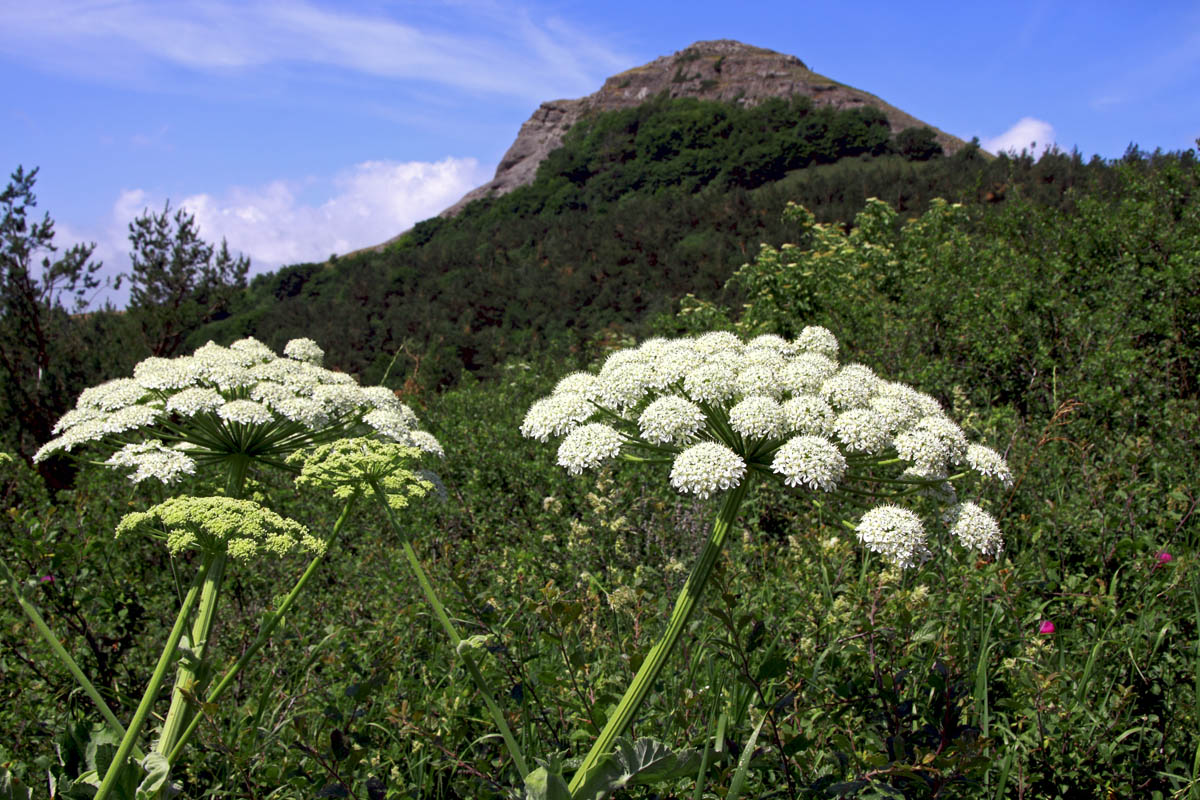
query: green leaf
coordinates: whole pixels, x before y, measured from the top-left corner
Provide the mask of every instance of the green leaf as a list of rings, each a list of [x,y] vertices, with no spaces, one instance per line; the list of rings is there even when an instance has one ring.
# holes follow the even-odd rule
[[[528,774],[525,779],[525,791],[524,800],[572,800],[567,785],[560,772],[547,770],[547,767],[539,767]]]
[[[620,789],[639,784],[646,785],[693,775],[699,766],[701,755],[699,751],[690,749],[676,752],[661,742],[648,738],[643,738],[631,743],[628,739],[620,739],[616,742],[615,751],[593,769],[573,796],[573,800],[602,800]]]
[[[30,800],[31,794],[31,790],[27,787],[7,770],[0,774],[0,800]]]
[[[157,752],[150,752],[143,761],[142,766],[146,772],[146,776],[136,790],[136,800],[154,800],[168,780],[170,770],[170,766],[165,756]]]

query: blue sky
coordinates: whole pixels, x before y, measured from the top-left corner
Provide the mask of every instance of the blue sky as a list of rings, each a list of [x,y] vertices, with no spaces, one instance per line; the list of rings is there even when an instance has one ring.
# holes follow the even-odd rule
[[[952,134],[980,138],[990,150],[1049,144],[1112,158],[1133,142],[1146,149],[1191,148],[1200,134],[1200,2],[1147,4],[1022,2],[998,3],[792,2],[512,2],[501,0],[386,2],[151,0],[0,0],[0,67],[4,68],[0,169],[39,166],[38,205],[58,222],[59,244],[93,240],[109,275],[127,267],[127,223],[145,209],[184,205],[195,214],[205,237],[251,255],[254,272],[376,244],[441,210],[490,176],[520,127],[542,100],[583,96],[597,89],[606,77],[704,39],[729,38],[798,56],[819,73],[868,91]]]

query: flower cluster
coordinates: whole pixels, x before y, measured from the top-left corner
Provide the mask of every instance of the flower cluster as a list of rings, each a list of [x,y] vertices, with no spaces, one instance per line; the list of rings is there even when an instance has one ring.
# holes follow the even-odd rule
[[[365,437],[354,437],[340,440],[293,454],[288,460],[301,466],[300,474],[296,479],[297,485],[332,489],[335,497],[346,499],[358,492],[377,486],[393,509],[398,510],[408,505],[411,499],[423,497],[431,491],[444,496],[445,490],[438,476],[427,470],[414,470],[410,468],[422,453],[416,448]]]
[[[704,498],[739,485],[752,473],[780,480],[787,486],[841,498],[873,497],[885,503],[865,513],[854,527],[862,544],[900,566],[913,566],[928,557],[925,525],[918,515],[896,501],[921,499],[955,504],[941,515],[952,534],[968,548],[995,556],[1003,542],[994,519],[975,503],[958,504],[952,484],[970,473],[1009,486],[1013,477],[1000,453],[969,441],[934,398],[902,383],[887,381],[864,364],[838,364],[838,340],[825,328],[808,327],[793,342],[768,334],[745,342],[729,332],[716,332],[689,338],[648,340],[636,348],[612,353],[596,373],[578,372],[561,379],[551,394],[532,404],[520,428],[523,435],[543,441],[562,436],[557,461],[574,475],[614,459],[671,462],[670,481],[677,490]]]
[[[147,510],[126,515],[116,527],[117,539],[139,530],[163,539],[172,555],[189,548],[214,555],[223,552],[234,560],[248,562],[259,556],[282,556],[295,549],[318,553],[324,550],[326,542],[311,535],[303,525],[279,515],[252,501],[223,497],[200,497],[183,496],[170,499]]]
[[[322,367],[323,351],[309,338],[289,341],[282,357],[251,337],[224,347],[211,342],[187,356],[170,359],[152,357],[136,365],[132,377],[113,380],[81,392],[75,408],[63,416],[54,428],[55,437],[36,452],[35,461],[97,442],[115,451],[103,464],[131,469],[134,482],[154,478],[166,483],[194,473],[197,467],[239,457],[276,465],[296,450],[360,433],[439,455],[443,449],[431,434],[417,430],[417,416],[385,386],[362,387],[349,375]]]

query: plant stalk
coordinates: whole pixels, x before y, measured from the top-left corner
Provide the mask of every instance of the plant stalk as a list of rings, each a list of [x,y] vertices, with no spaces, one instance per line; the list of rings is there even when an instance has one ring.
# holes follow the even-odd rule
[[[223,675],[218,683],[209,692],[205,699],[205,703],[215,703],[232,684],[235,678],[246,665],[268,642],[275,629],[284,618],[310,578],[317,570],[337,538],[349,516],[357,493],[345,505],[326,543],[326,549],[314,557],[293,588],[276,609],[268,616],[253,643]],[[202,716],[195,714],[182,732],[167,756],[168,763],[173,765],[199,725]]]
[[[616,739],[627,731],[669,657],[695,609],[747,491],[749,481],[745,480],[728,493],[715,521],[709,539],[680,592],[664,633],[656,644],[652,647],[620,702],[574,775],[569,785],[572,796],[584,784],[590,772],[595,769],[610,752]]]
[[[462,639],[445,610],[414,551],[408,538],[401,529],[383,490],[377,482],[371,481],[371,486],[384,511],[393,530],[400,539],[404,553],[429,603],[456,651],[473,680],[495,723],[523,780],[529,772],[527,764],[501,710],[493,698],[490,688],[471,653],[458,649]]]
[[[135,742],[153,706],[175,653],[189,617],[207,577],[208,561],[204,560],[201,564],[196,576],[184,600],[155,669],[128,728],[106,773],[94,800],[104,800],[112,791],[117,781],[118,776],[135,746]]]
[[[227,557],[225,553],[205,557],[208,567],[201,593],[198,612],[191,631],[191,642],[194,666],[181,662],[178,668],[170,705],[154,750],[164,755],[170,751],[193,710],[186,694],[193,694],[200,689],[197,673],[206,651],[213,624]]]
[[[20,585],[4,560],[0,557],[0,573],[9,584],[24,612],[41,636],[70,673],[80,687],[94,703],[113,733],[122,738],[126,735],[126,730],[95,687],[84,674],[76,662],[63,646],[33,604],[25,597]],[[132,750],[134,757],[140,760],[145,756],[144,752],[135,744]]]

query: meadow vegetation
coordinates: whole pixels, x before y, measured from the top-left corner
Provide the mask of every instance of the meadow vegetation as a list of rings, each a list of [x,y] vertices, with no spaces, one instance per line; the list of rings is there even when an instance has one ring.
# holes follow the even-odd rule
[[[554,448],[520,435],[527,410],[573,370],[591,370],[652,336],[681,337],[716,331],[795,338],[816,324],[837,334],[841,363],[858,362],[934,397],[969,437],[1005,455],[1013,486],[968,494],[998,520],[1005,546],[994,556],[948,546],[948,534],[930,526],[931,560],[902,570],[863,546],[815,492],[768,482],[746,498],[670,661],[654,681],[629,733],[655,740],[684,759],[616,797],[1200,798],[1200,571],[1196,515],[1200,354],[1200,166],[1193,151],[1085,163],[1075,155],[984,159],[976,150],[923,160],[884,151],[797,170],[753,188],[738,183],[728,160],[682,184],[671,157],[619,190],[597,154],[655,139],[655,117],[632,114],[583,126],[527,192],[480,204],[455,220],[424,223],[390,250],[262,275],[181,338],[180,352],[254,335],[278,352],[288,340],[309,335],[326,349],[325,364],[396,391],[446,451],[435,465],[446,497],[420,496],[392,511],[296,483],[285,462],[249,475],[245,495],[320,536],[343,524],[341,536],[269,639],[218,701],[191,704],[196,733],[169,775],[187,797],[525,797],[513,749],[569,776],[602,730],[660,634],[723,501],[675,491],[662,464],[609,462],[579,478],[556,464]],[[214,492],[199,472],[167,487],[88,462],[43,462],[41,474],[19,457],[0,466],[0,552],[18,584],[120,720],[133,716],[198,560],[114,531],[122,518],[177,495]],[[0,614],[0,766],[39,795],[113,759],[99,714],[6,589]],[[260,627],[310,562],[299,554],[228,572],[207,670],[217,677],[257,643]],[[76,352],[44,406],[51,426],[86,386],[124,375],[149,354],[141,314],[73,316],[50,301],[45,317],[83,337],[110,332],[95,352]],[[721,123],[703,103],[658,108],[680,130],[680,115]],[[461,641],[453,645],[412,560],[421,564]],[[468,664],[490,688],[513,742],[506,742]],[[28,430],[5,431],[9,450],[31,456]],[[787,130],[811,123],[812,111],[789,118]]]

